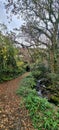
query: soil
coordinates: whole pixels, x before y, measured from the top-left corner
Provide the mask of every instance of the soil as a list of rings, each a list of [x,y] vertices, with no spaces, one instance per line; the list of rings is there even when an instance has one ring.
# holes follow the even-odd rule
[[[0,84],[0,130],[34,130],[31,120],[29,116],[29,112],[28,111],[25,107],[26,106],[20,107],[20,105],[22,98],[17,96],[16,93],[16,91],[19,86],[19,84],[24,77],[28,75],[28,73],[26,73],[21,76],[17,78],[7,82],[1,83]]]

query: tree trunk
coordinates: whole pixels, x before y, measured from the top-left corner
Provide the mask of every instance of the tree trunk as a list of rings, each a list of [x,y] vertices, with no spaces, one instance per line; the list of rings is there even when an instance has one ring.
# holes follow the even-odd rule
[[[52,73],[56,72],[55,71],[55,65],[54,58],[54,54],[53,50],[50,50],[50,68]]]

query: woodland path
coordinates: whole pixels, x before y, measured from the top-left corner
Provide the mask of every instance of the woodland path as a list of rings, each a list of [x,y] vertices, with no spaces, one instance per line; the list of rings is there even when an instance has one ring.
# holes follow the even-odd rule
[[[16,91],[19,86],[20,81],[26,76],[29,74],[27,73],[26,73],[21,76],[17,78],[7,82],[1,83],[0,84],[0,130],[34,130],[33,125],[32,127],[32,123],[29,116],[28,109],[27,111],[25,107],[22,107],[22,110],[20,107],[20,103],[22,99],[16,95]]]

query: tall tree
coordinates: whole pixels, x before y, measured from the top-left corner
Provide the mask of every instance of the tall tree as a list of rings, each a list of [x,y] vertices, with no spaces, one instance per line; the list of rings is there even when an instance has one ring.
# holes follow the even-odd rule
[[[24,17],[25,17],[26,23],[22,28],[22,30],[24,33],[25,31],[24,36],[26,32],[26,39],[28,36],[28,42],[31,41],[30,44],[32,45],[36,44],[35,45],[39,46],[41,44],[46,46],[47,48],[48,46],[50,57],[50,66],[53,73],[57,71],[57,54],[56,56],[57,48],[59,47],[58,43],[59,45],[59,0],[19,0],[15,1],[11,0],[8,0],[8,3],[6,7],[9,8],[12,4],[12,10],[11,8],[12,13],[17,14],[21,11]]]

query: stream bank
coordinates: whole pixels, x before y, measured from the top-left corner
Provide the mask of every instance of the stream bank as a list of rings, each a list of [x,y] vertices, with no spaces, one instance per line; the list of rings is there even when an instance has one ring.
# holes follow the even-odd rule
[[[53,86],[52,85],[48,85],[49,83],[49,81],[47,79],[43,78],[39,80],[38,79],[36,86],[36,90],[39,96],[44,98],[44,96],[47,100],[48,98],[48,101],[55,104],[56,105],[58,105],[59,103],[59,88],[57,87],[53,88]]]

